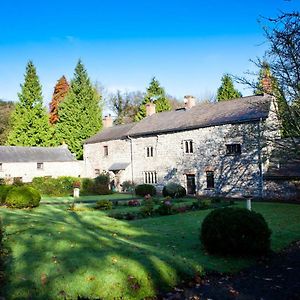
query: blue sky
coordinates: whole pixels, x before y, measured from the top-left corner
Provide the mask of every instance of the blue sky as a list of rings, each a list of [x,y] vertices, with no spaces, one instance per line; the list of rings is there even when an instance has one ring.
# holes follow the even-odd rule
[[[77,60],[82,59],[92,80],[101,82],[109,92],[117,89],[128,90],[145,90],[152,76],[156,76],[168,93],[180,98],[187,94],[203,97],[215,93],[219,85],[222,74],[229,73],[240,75],[245,71],[254,68],[248,59],[263,55],[265,47],[263,33],[257,21],[260,15],[267,16],[275,16],[280,10],[287,11],[300,8],[299,0],[286,1],[282,0],[257,0],[247,1],[229,0],[225,1],[219,0],[187,0],[115,1],[68,1],[20,1],[0,1],[0,98],[16,100],[23,78],[26,64],[29,59],[33,60],[42,84],[45,103],[50,101],[54,85],[63,73],[69,80],[72,76]],[[245,95],[252,92],[240,88]]]

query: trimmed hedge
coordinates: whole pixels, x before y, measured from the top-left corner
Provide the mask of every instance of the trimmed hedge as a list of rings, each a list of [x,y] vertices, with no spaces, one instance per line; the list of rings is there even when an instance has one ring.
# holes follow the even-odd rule
[[[223,208],[221,209],[216,209],[207,215],[202,224],[200,238],[203,245],[208,252],[212,254],[235,256],[260,255],[265,254],[270,250],[270,241],[271,231],[262,215],[258,213],[242,208]]]
[[[35,189],[31,187],[26,186],[22,186],[20,187],[13,187],[8,193],[5,202],[6,205],[13,208],[30,208],[39,206],[40,200],[41,200],[41,196],[39,192]]]
[[[67,196],[72,195],[74,183],[78,183],[79,179],[78,177],[62,176],[57,178],[45,177],[37,177],[33,178],[31,185],[34,188],[38,190],[41,194],[51,196]]]
[[[163,196],[165,197],[180,198],[186,196],[186,189],[182,186],[178,184],[174,183],[170,182],[172,183],[169,183],[165,186],[164,187],[162,191]]]
[[[136,195],[144,197],[144,196],[148,195],[152,196],[156,195],[156,189],[153,185],[149,184],[140,184],[135,187],[135,193]]]

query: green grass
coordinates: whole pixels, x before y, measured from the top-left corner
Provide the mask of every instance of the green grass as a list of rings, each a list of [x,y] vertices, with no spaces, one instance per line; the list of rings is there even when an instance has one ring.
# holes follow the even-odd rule
[[[118,193],[113,193],[115,194],[105,195],[99,195],[79,196],[81,197],[75,199],[76,203],[77,202],[96,201],[105,199],[112,200],[128,199],[128,200],[132,199],[132,194]],[[43,203],[48,202],[46,203],[55,202],[66,203],[70,203],[74,201],[74,199],[72,196],[66,197],[55,197],[43,195],[42,198],[41,202]],[[134,198],[136,198],[135,195]]]
[[[5,245],[10,251],[7,273],[9,277],[9,283],[5,292],[8,299],[77,299],[78,295],[92,298],[117,299],[121,297],[125,299],[138,299],[155,294],[158,288],[166,288],[176,284],[183,277],[193,275],[195,271],[216,270],[222,272],[234,272],[254,262],[243,259],[228,259],[206,255],[201,246],[198,235],[201,223],[209,211],[200,211],[163,217],[150,218],[128,222],[117,220],[107,217],[107,212],[95,211],[72,212],[66,210],[67,205],[43,205],[33,210],[14,210],[1,208],[0,212],[6,231]],[[253,209],[264,215],[272,230],[272,249],[278,251],[293,241],[300,239],[300,205],[263,203],[253,203]]]

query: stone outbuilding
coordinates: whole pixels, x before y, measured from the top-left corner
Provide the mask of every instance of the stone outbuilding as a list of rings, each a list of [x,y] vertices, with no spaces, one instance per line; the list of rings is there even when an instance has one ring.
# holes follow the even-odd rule
[[[77,161],[73,154],[68,150],[67,146],[64,145],[59,147],[32,147],[10,146],[0,146],[0,178],[4,178],[8,181],[13,181],[14,179],[18,179],[24,182],[31,182],[34,177],[43,177],[47,176],[50,177],[69,176],[80,177],[83,171],[83,166],[82,161]]]

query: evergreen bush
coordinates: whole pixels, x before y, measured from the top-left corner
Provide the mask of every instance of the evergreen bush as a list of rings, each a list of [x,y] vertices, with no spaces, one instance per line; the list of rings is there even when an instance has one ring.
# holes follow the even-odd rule
[[[200,238],[203,245],[208,252],[212,254],[235,256],[260,255],[265,254],[270,250],[270,240],[271,232],[265,220],[261,214],[242,208],[223,208],[221,209],[216,209],[207,215],[202,224]]]
[[[96,209],[103,210],[111,210],[113,206],[112,202],[109,200],[100,200],[96,202]]]
[[[41,198],[40,193],[35,189],[31,187],[26,186],[23,186],[19,187],[13,187],[8,193],[5,202],[6,205],[13,208],[30,208],[39,206],[39,205]]]
[[[8,185],[0,185],[0,204],[4,204],[8,193],[13,187],[14,186]]]
[[[174,198],[178,198],[186,196],[186,189],[182,186],[178,184],[174,183],[169,183],[163,188],[162,192],[164,197],[169,197],[167,196]]]
[[[136,195],[144,197],[144,196],[148,195],[152,196],[156,195],[156,189],[153,185],[149,184],[139,184],[141,185],[137,185],[135,189],[135,193]]]

